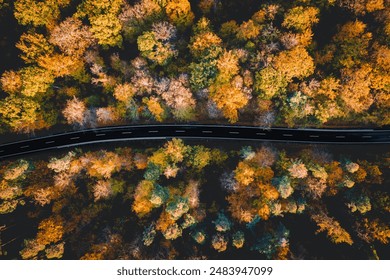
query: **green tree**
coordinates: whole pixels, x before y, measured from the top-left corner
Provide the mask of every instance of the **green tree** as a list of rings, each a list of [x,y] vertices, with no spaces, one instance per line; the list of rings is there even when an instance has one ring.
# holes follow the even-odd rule
[[[122,28],[122,26],[118,16],[121,10],[121,8],[124,2],[121,0],[85,0],[78,8],[77,16],[82,17],[87,17],[91,25],[91,31],[95,39],[97,39],[99,44],[105,46],[121,46],[122,42],[122,37],[120,33]]]
[[[282,72],[277,70],[271,66],[264,68],[256,73],[255,79],[255,83],[254,87],[256,91],[260,93],[263,98],[267,99],[271,99],[276,95],[285,92],[288,84],[286,77],[284,76]]]

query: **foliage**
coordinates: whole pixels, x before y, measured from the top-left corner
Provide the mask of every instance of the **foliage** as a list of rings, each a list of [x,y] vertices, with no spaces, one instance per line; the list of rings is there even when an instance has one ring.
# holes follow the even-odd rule
[[[40,108],[39,104],[33,100],[28,98],[23,98],[16,96],[9,96],[3,100],[0,104],[0,113],[2,116],[4,122],[9,125],[12,130],[18,132],[28,132],[33,131],[35,127],[37,127],[38,116],[38,112]]]
[[[160,65],[164,65],[168,63],[172,59],[177,56],[177,51],[173,45],[173,41],[175,38],[176,31],[175,27],[167,22],[162,22],[153,25],[153,30],[142,34],[137,39],[138,48],[143,56]]]
[[[192,23],[194,19],[194,15],[191,10],[190,2],[187,0],[167,0],[167,3],[165,7],[166,12],[168,17],[170,21],[179,27],[187,27],[192,24]]]
[[[348,243],[346,244],[351,245],[353,244],[353,240],[352,240],[350,235],[346,230],[342,228],[338,221],[337,221],[331,217],[329,217],[326,213],[320,212],[322,213],[315,214],[310,217],[315,221],[319,228],[316,232],[323,232],[323,231],[327,232],[328,237],[336,244],[341,243]]]
[[[15,6],[14,15],[20,24],[26,25],[31,24],[34,26],[40,26],[44,25],[49,26],[53,24],[56,19],[60,16],[60,8],[67,6],[70,2],[70,0],[46,0],[42,1],[24,0],[15,0]]]
[[[378,158],[378,163],[360,159],[349,160],[350,156],[324,154],[316,148],[301,149],[295,148],[286,152],[274,146],[260,144],[241,146],[224,155],[220,148],[214,150],[208,146],[190,144],[178,139],[164,142],[159,148],[130,148],[123,147],[107,151],[93,148],[89,151],[79,149],[62,154],[39,159],[4,161],[0,165],[0,215],[14,216],[24,212],[30,221],[25,224],[26,236],[18,257],[25,259],[60,259],[67,255],[85,259],[133,259],[160,258],[169,254],[168,258],[193,258],[197,251],[207,247],[212,248],[203,258],[215,256],[222,252],[231,253],[255,254],[256,258],[279,259],[294,258],[301,249],[296,248],[297,238],[289,240],[290,234],[296,236],[300,226],[289,223],[288,229],[282,222],[299,220],[306,224],[311,219],[318,227],[317,233],[324,232],[332,243],[350,245],[343,248],[342,257],[356,250],[357,237],[362,240],[358,245],[371,252],[374,247],[386,245],[390,236],[384,213],[388,213],[388,192],[381,183],[386,164],[385,158]],[[213,177],[222,178],[223,190],[218,191]],[[317,238],[314,247],[328,244],[327,238]],[[304,257],[313,258],[322,255],[303,252]],[[308,226],[304,236],[313,234]],[[340,257],[340,253],[336,250],[329,252]],[[195,251],[187,252],[190,245]],[[162,255],[156,256],[157,249]]]

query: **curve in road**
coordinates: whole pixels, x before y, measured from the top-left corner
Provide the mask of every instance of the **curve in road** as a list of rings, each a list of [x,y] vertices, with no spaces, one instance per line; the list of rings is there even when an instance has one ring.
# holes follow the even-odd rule
[[[265,129],[265,128],[249,126],[185,124],[168,124],[166,125],[147,125],[125,126],[106,127],[63,133],[16,142],[8,143],[0,145],[0,159],[36,152],[104,142],[158,139],[183,138],[189,138],[243,140],[296,142],[309,143],[361,144],[390,144],[390,130],[371,129],[359,130],[354,129],[346,130],[322,129],[297,129],[275,128]]]

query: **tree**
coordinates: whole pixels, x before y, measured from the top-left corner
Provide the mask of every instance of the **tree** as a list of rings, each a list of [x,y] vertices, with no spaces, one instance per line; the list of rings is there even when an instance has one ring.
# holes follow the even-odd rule
[[[23,97],[23,98],[16,96],[9,96],[4,99],[0,104],[0,114],[2,115],[2,119],[6,124],[10,126],[13,131],[18,132],[29,132],[33,130],[38,127],[37,122],[39,119],[39,114],[40,108],[39,104],[35,101],[29,98]]]
[[[312,215],[311,216],[312,220],[316,222],[316,223],[319,228],[316,233],[326,231],[328,236],[331,240],[333,242],[337,244],[340,243],[348,243],[346,244],[351,245],[353,244],[353,240],[352,240],[350,235],[346,230],[342,228],[338,221],[334,220],[333,218],[328,216],[325,212],[320,212],[320,213]]]
[[[111,152],[101,151],[96,156],[91,158],[89,165],[87,168],[87,174],[92,177],[109,179],[112,175],[112,173],[120,171],[122,166],[122,162],[120,158],[117,153]]]
[[[323,95],[330,99],[331,100],[335,100],[338,95],[339,95],[340,85],[340,80],[337,79],[333,77],[330,77],[326,78],[320,82],[320,86],[318,90],[318,94]]]
[[[119,118],[118,114],[115,109],[115,108],[110,106],[108,107],[104,107],[96,109],[96,117],[98,122],[103,124],[107,124],[112,123],[118,120]]]
[[[172,36],[174,36],[174,32],[169,30],[174,28],[173,26],[169,26],[169,28],[166,28],[167,34],[163,34],[161,28],[165,28],[165,25],[170,25],[166,23],[160,28],[157,26],[155,26],[156,31],[152,31],[146,32],[139,36],[137,40],[138,48],[143,56],[160,65],[164,65],[168,63],[168,61],[177,55],[177,52],[174,47],[170,42],[172,40]],[[157,33],[157,28],[159,29]]]
[[[239,163],[237,167],[234,172],[235,174],[235,178],[238,183],[244,186],[247,186],[254,181],[254,177],[255,173],[254,169],[246,163],[244,162],[239,162]]]
[[[151,22],[164,17],[163,12],[163,7],[158,3],[161,1],[149,0],[141,0],[132,6],[125,3],[122,12],[119,16],[123,27],[124,37],[132,42],[143,31],[149,27]],[[163,2],[160,3],[163,4]]]
[[[371,221],[366,218],[365,217],[362,221],[357,224],[358,226],[358,236],[367,242],[370,243],[374,241],[378,241],[383,244],[389,244],[390,238],[390,227],[386,224],[382,222],[378,219],[371,220]]]
[[[90,29],[95,39],[97,39],[99,44],[105,46],[122,46],[122,37],[120,33],[121,31],[121,25],[116,15],[111,13],[103,14],[95,16],[90,18],[91,25],[92,25],[91,29]]]
[[[180,75],[179,77],[170,81],[169,86],[167,90],[161,93],[161,96],[168,106],[173,109],[173,114],[177,119],[182,120],[187,120],[192,119],[193,113],[195,106],[195,100],[191,91],[188,87],[188,77],[185,75]]]
[[[78,11],[76,16],[81,17],[87,17],[91,24],[91,28],[90,30],[92,33],[94,38],[97,39],[99,44],[105,46],[121,46],[122,42],[122,37],[120,33],[122,28],[118,15],[124,2],[120,0],[86,0],[78,7]]]
[[[295,161],[294,160],[288,169],[288,170],[292,178],[303,178],[307,177],[308,173],[308,171],[304,163],[303,163],[299,160]]]
[[[68,171],[71,166],[71,163],[75,156],[75,154],[74,152],[70,152],[61,158],[57,158],[55,157],[50,159],[50,161],[47,165],[48,168],[52,170],[56,173],[59,173]]]
[[[216,104],[217,108],[221,110],[226,118],[232,123],[237,122],[238,118],[238,110],[244,107],[248,103],[249,97],[248,95],[244,93],[241,89],[236,87],[230,83],[226,83],[222,84],[218,84],[210,86],[210,97]]]
[[[336,54],[334,58],[334,63],[336,67],[345,67],[350,68],[354,66],[359,66],[368,56],[368,47],[372,37],[372,33],[368,32],[365,32],[366,26],[363,22],[357,20],[353,22],[348,22],[341,27],[339,32],[334,36],[333,40],[336,45]]]
[[[106,199],[110,197],[113,193],[113,191],[110,182],[105,180],[99,180],[93,188],[93,192],[94,200],[95,202],[102,199]]]
[[[286,12],[284,19],[282,23],[282,26],[290,29],[294,29],[300,32],[302,32],[308,29],[310,29],[313,24],[318,23],[319,20],[317,16],[319,14],[319,10],[318,8],[297,6],[298,7],[294,7]]]
[[[199,171],[201,170],[209,164],[211,163],[212,157],[210,149],[206,148],[203,146],[195,146],[191,148],[191,149],[188,162],[194,169]]]
[[[128,83],[123,83],[125,84],[118,84],[114,89],[113,96],[119,101],[126,103],[130,102],[135,93],[132,85]]]
[[[47,91],[54,82],[54,76],[50,72],[45,69],[39,67],[32,66],[23,68],[19,71],[21,76],[22,81],[22,85],[21,92],[24,96],[33,97],[38,94],[42,94],[47,92]]]
[[[271,99],[276,95],[285,92],[288,84],[286,77],[281,72],[270,66],[264,68],[256,73],[255,80],[255,90],[260,93],[263,98],[267,99]]]
[[[347,109],[353,112],[360,113],[364,111],[368,110],[374,101],[373,96],[371,92],[371,72],[372,70],[370,66],[366,64],[357,69],[345,69],[342,73],[342,77],[344,82],[342,85],[341,94],[341,98],[345,103]]]
[[[232,79],[231,78],[238,74],[239,70],[238,59],[237,55],[235,55],[233,51],[227,51],[225,50],[218,59],[217,64],[218,73],[217,80],[221,83],[228,82]]]
[[[53,53],[54,49],[53,47],[46,38],[43,34],[36,33],[32,32],[23,33],[20,38],[16,46],[23,53],[21,57],[25,62],[30,63],[35,63],[38,58],[45,55],[49,55]]]
[[[190,2],[187,0],[167,0],[167,3],[165,7],[165,10],[170,21],[176,25],[181,28],[183,28],[187,27],[191,25],[194,19],[194,15],[191,10]]]
[[[297,47],[291,50],[282,51],[279,55],[275,57],[273,64],[276,70],[281,72],[288,81],[289,81],[293,78],[303,79],[313,74],[315,68],[314,63],[312,58],[304,48],[300,47]]]
[[[36,27],[45,25],[48,26],[52,25],[56,19],[60,16],[60,8],[67,6],[70,2],[70,0],[45,0],[41,1],[27,0],[16,0],[14,6],[14,15],[20,24],[25,25],[31,24]]]
[[[1,180],[0,183],[0,197],[1,201],[0,206],[0,214],[5,214],[13,212],[17,207],[19,205],[23,205],[24,201],[20,199],[20,198],[23,193],[22,189],[18,186],[12,183],[12,181],[6,180]]]
[[[144,98],[142,99],[144,104],[146,105],[148,109],[152,114],[155,119],[160,122],[162,122],[163,121],[165,117],[165,113],[164,109],[161,105],[159,101],[156,97],[151,97],[149,98]]]
[[[183,161],[189,149],[184,143],[182,139],[173,138],[172,140],[167,142],[164,146],[164,150],[163,150],[165,154],[172,163],[178,163]]]
[[[361,1],[353,0],[340,0],[338,1],[337,1],[339,6],[344,7],[351,10],[358,15],[362,15],[376,11],[381,10],[385,8],[385,1],[383,0],[359,0]]]
[[[77,57],[82,55],[89,46],[93,43],[93,39],[92,34],[89,27],[83,25],[82,21],[76,18],[70,17],[63,21],[58,25],[51,30],[50,35],[49,42],[54,45],[59,47],[59,48],[64,54]]]
[[[213,248],[219,252],[221,252],[226,251],[227,247],[228,241],[225,236],[219,233],[218,233],[212,237],[211,243]]]
[[[143,180],[137,186],[134,196],[134,201],[132,207],[133,211],[140,217],[142,217],[149,213],[152,210],[153,206],[149,199],[152,191],[153,189],[153,184],[151,181]]]
[[[81,125],[84,123],[85,119],[85,115],[87,110],[86,106],[84,102],[74,97],[74,98],[67,101],[66,106],[62,112],[66,120],[69,124],[77,124]]]
[[[222,40],[216,34],[211,31],[210,22],[205,18],[201,18],[196,24],[194,28],[194,36],[191,37],[189,46],[191,54],[196,58],[199,58],[207,56],[210,57],[210,56],[215,58],[213,48],[220,47],[222,43]]]
[[[259,36],[261,29],[262,28],[253,21],[251,19],[247,21],[242,23],[239,27],[237,31],[237,37],[241,40],[245,41],[257,38]]]
[[[10,94],[14,94],[19,92],[22,86],[22,81],[20,73],[13,71],[5,71],[2,75],[0,80],[3,91],[4,91]]]
[[[62,77],[74,74],[79,72],[83,69],[84,65],[82,60],[80,60],[76,57],[60,54],[56,54],[52,55],[48,55],[37,58],[38,65],[47,70],[47,72],[56,78],[58,77]]]
[[[39,244],[46,245],[60,241],[62,239],[64,232],[64,230],[62,218],[57,216],[58,217],[52,217],[42,220],[39,224],[38,229],[38,233],[36,239]]]

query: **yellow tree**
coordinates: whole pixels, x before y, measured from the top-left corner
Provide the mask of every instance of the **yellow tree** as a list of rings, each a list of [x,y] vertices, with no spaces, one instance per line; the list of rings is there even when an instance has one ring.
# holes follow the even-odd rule
[[[350,68],[356,65],[359,65],[362,61],[366,59],[368,55],[368,48],[372,35],[370,32],[365,32],[366,24],[358,20],[352,22],[348,22],[342,26],[339,32],[334,36],[333,40],[337,46],[335,58],[335,64],[336,66],[340,65],[344,67]]]
[[[153,184],[151,181],[143,180],[138,185],[135,191],[134,197],[134,201],[132,206],[132,210],[140,217],[141,217],[149,213],[153,208],[153,204],[149,201],[153,188]]]
[[[170,21],[179,27],[183,28],[191,25],[194,19],[194,15],[192,11],[191,10],[191,6],[189,1],[187,0],[168,0],[166,5],[165,8],[167,15]]]
[[[342,73],[342,77],[345,82],[343,83],[341,93],[341,98],[345,103],[346,107],[351,111],[358,113],[362,112],[366,110],[371,106],[374,101],[370,88],[371,86],[371,73],[372,69],[369,65],[365,64],[360,68],[352,70],[353,69],[345,69]]]
[[[235,178],[237,181],[239,183],[244,186],[247,186],[254,181],[255,177],[255,170],[248,164],[242,161],[238,163],[238,165],[234,172],[235,174]]]
[[[36,239],[38,243],[45,245],[52,243],[55,243],[61,240],[64,233],[63,222],[61,218],[59,217],[51,217],[42,221],[41,221],[38,227],[38,233]]]
[[[282,51],[278,56],[276,56],[273,63],[276,70],[280,71],[289,82],[293,78],[303,79],[313,74],[315,67],[312,57],[308,53],[303,47],[297,47],[291,50]]]
[[[30,66],[32,67],[27,67],[20,70],[22,80],[22,84],[21,93],[26,96],[33,97],[37,94],[47,93],[46,92],[52,84],[54,82],[54,78],[52,74],[48,71],[40,67]]]
[[[70,2],[70,0],[45,0],[41,1],[29,0],[16,0],[14,4],[14,15],[20,24],[26,25],[31,24],[34,26],[42,26],[44,25],[49,26],[53,24],[57,20],[60,15],[60,8],[67,6]]]
[[[55,54],[41,57],[37,60],[39,66],[45,69],[55,77],[62,77],[74,74],[79,72],[84,66],[83,61],[75,57],[70,56],[61,54]]]
[[[156,97],[152,97],[148,98],[143,98],[143,103],[146,104],[146,105],[148,109],[152,114],[155,119],[160,122],[164,120],[165,111],[164,110],[159,101]]]
[[[87,174],[92,177],[109,179],[112,175],[112,173],[121,171],[122,162],[120,158],[117,153],[111,152],[101,151],[100,154],[95,157],[92,158],[88,167],[87,168]]]
[[[122,102],[127,103],[131,100],[135,93],[135,91],[132,85],[128,83],[123,83],[125,84],[118,84],[114,89],[113,95],[117,100]]]
[[[247,21],[242,23],[239,27],[237,31],[237,38],[244,41],[254,39],[258,36],[259,36],[261,30],[261,26],[257,25],[253,20],[249,20]]]
[[[35,63],[38,58],[45,55],[51,54],[54,50],[53,46],[47,40],[44,35],[38,33],[31,32],[25,33],[20,36],[19,42],[15,46],[22,51],[21,57],[25,62],[30,63]]]
[[[238,118],[238,110],[244,107],[248,102],[249,96],[242,91],[242,89],[236,87],[230,83],[225,83],[221,84],[217,84],[210,86],[210,96],[212,100],[216,103],[217,108],[221,110],[226,118],[232,123],[237,122]]]
[[[39,111],[40,107],[38,103],[33,100],[29,98],[23,97],[23,98],[16,96],[9,96],[3,100],[0,104],[0,113],[2,116],[2,120],[11,127],[12,130],[18,132],[27,132],[32,131],[36,128],[39,117]]]
[[[312,7],[307,7],[297,6],[287,11],[284,17],[284,19],[282,23],[282,26],[290,29],[294,29],[300,32],[302,32],[308,29],[310,29],[313,24],[318,23],[319,20],[317,16],[319,12],[318,8]]]
[[[337,244],[340,243],[346,243],[350,245],[354,244],[352,239],[350,235],[346,230],[342,228],[338,221],[330,217],[326,214],[322,212],[321,213],[315,214],[310,217],[315,221],[319,228],[316,232],[326,232],[328,236],[332,241],[333,242]]]
[[[341,7],[345,7],[351,10],[358,15],[363,15],[367,13],[367,12],[370,13],[375,11],[382,10],[385,8],[385,1],[383,0],[358,0],[360,1],[352,0],[339,0],[338,3]]]
[[[218,82],[225,83],[223,82],[228,82],[232,79],[231,78],[238,74],[239,70],[238,59],[237,55],[234,54],[233,51],[226,51],[226,49],[218,59],[217,62],[217,67],[219,72],[217,78]]]

